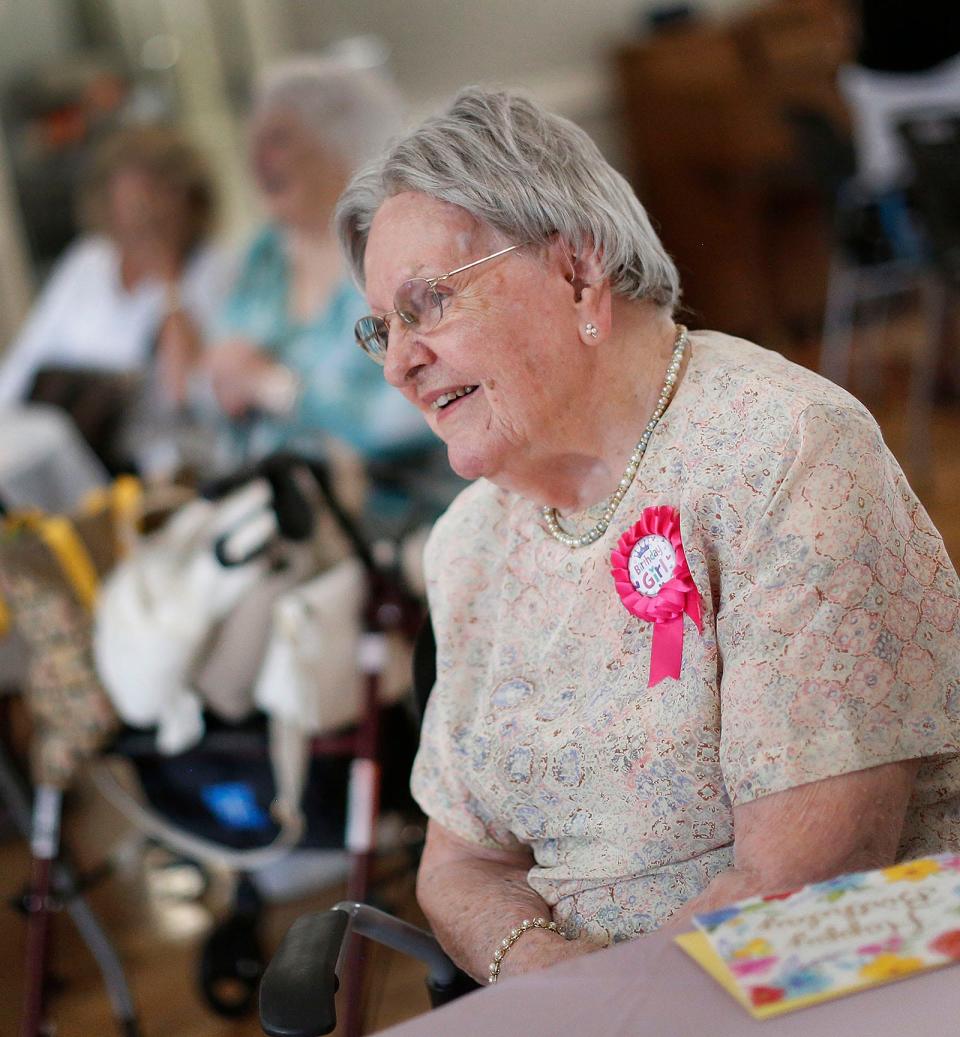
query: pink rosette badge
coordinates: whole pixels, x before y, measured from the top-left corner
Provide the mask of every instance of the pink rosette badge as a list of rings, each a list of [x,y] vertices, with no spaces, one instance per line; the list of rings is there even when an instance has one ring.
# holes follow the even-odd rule
[[[611,554],[612,573],[617,591],[626,609],[640,619],[654,624],[648,687],[652,687],[665,677],[679,678],[682,663],[683,616],[688,615],[701,634],[703,629],[701,599],[689,569],[681,541],[680,516],[676,508],[666,505],[645,508],[639,521],[623,534]]]

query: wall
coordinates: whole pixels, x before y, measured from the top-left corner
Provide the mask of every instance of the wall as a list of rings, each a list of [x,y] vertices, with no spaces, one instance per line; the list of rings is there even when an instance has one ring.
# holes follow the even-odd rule
[[[140,38],[159,30],[180,34],[186,45],[184,67],[177,72],[186,123],[195,131],[217,127],[216,164],[227,185],[228,234],[237,235],[255,215],[242,190],[243,173],[235,127],[227,127],[227,100],[212,89],[217,77],[237,94],[237,79],[282,52],[320,49],[345,36],[375,32],[388,44],[396,77],[418,113],[429,110],[463,84],[495,81],[528,89],[544,103],[583,124],[614,164],[622,166],[616,107],[609,84],[609,52],[617,40],[641,32],[646,13],[666,0],[362,0],[83,0],[102,5],[103,17],[117,24],[127,56],[136,56]],[[75,44],[77,7],[67,0],[0,0],[0,84],[23,69],[70,53]],[[718,17],[761,0],[697,0],[696,6]],[[0,241],[0,264],[10,269],[25,269],[14,234]],[[216,39],[219,51],[208,63],[197,50],[201,38]],[[11,332],[11,310],[0,312],[0,350]],[[14,297],[24,290],[13,285]]]
[[[354,33],[378,33],[388,44],[396,77],[417,111],[429,110],[460,86],[478,82],[524,87],[545,104],[576,120],[593,135],[612,163],[620,165],[618,131],[609,82],[609,53],[617,41],[642,32],[650,9],[667,5],[671,0],[489,0],[448,3],[436,0],[323,0],[271,0],[285,13],[288,33],[282,41],[290,49],[320,48],[340,37]],[[693,0],[693,6],[713,16],[721,16],[763,0]]]
[[[0,0],[0,89],[22,72],[39,63],[47,62],[69,50],[75,31],[69,7],[60,0]],[[10,176],[6,143],[0,138],[0,352],[16,328],[25,312],[34,287]]]
[[[288,13],[294,41],[301,47],[319,46],[339,36],[360,32],[377,32],[390,43],[397,77],[416,101],[443,95],[458,85],[476,81],[530,84],[555,76],[562,70],[580,70],[604,66],[611,42],[641,30],[644,14],[652,7],[662,5],[662,0],[491,0],[468,3],[439,3],[435,0],[368,0],[364,3],[336,0],[321,3],[277,0]],[[696,6],[721,13],[742,6],[746,0],[705,0]]]
[[[0,0],[0,84],[37,63],[66,52],[72,42],[74,28],[69,5],[60,0]]]

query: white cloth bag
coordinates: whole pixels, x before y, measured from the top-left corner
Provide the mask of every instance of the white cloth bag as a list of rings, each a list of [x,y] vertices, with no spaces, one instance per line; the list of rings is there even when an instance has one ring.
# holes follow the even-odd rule
[[[268,715],[300,729],[306,736],[323,734],[359,722],[364,706],[364,675],[359,661],[362,639],[362,614],[367,586],[361,561],[350,557],[280,599],[274,604],[271,636],[254,691],[254,702]],[[385,669],[379,689],[378,701],[385,705],[397,701],[409,687],[410,651],[399,636],[389,635]]]
[[[197,499],[180,509],[162,530],[148,538],[105,581],[97,604],[93,648],[98,674],[120,718],[136,727],[158,726],[157,747],[165,753],[181,753],[199,740],[204,732],[201,703],[190,682],[191,672],[215,624],[222,620],[264,574],[266,562],[261,558],[226,568],[215,558],[214,545],[224,533],[256,543],[271,538],[277,528],[268,484],[258,479],[218,502]]]

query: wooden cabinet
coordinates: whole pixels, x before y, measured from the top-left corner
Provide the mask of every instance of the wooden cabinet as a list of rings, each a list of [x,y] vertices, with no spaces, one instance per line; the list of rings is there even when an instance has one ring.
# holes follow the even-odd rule
[[[621,47],[615,56],[623,101],[624,126],[634,182],[681,273],[690,325],[711,326],[780,347],[818,332],[823,307],[829,246],[829,220],[819,188],[810,180],[798,156],[787,113],[791,107],[813,108],[835,121],[845,119],[834,84],[837,69],[847,53],[849,33],[840,10],[826,0],[782,0],[756,9],[738,20],[721,24],[691,21]]]

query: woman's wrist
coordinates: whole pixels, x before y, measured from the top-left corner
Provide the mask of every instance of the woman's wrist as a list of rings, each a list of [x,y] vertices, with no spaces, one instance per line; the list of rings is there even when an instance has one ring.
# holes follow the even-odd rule
[[[554,921],[541,917],[525,919],[508,933],[504,937],[496,948],[489,966],[489,974],[488,983],[495,984],[500,977],[504,962],[509,954],[513,952],[518,941],[524,940],[524,948],[528,953],[540,948],[544,940],[565,939],[565,935]],[[512,962],[518,965],[522,952],[518,950],[512,957]]]
[[[267,413],[277,415],[286,415],[292,411],[299,397],[302,386],[301,381],[297,375],[284,365],[276,364],[265,372],[259,381],[256,391],[257,404]]]
[[[183,299],[181,287],[179,280],[170,280],[165,283],[164,288],[164,304],[163,315],[165,319],[183,310]]]

